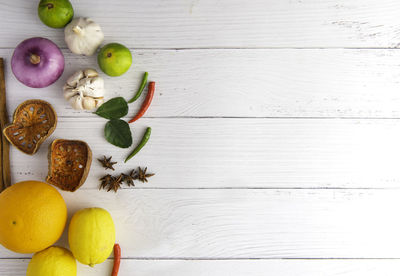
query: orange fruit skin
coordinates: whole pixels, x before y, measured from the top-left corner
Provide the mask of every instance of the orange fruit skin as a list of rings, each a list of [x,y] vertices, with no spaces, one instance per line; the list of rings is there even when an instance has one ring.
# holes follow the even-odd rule
[[[37,181],[24,181],[15,184],[4,190],[0,195],[0,243],[8,249],[18,253],[34,253],[45,249],[55,243],[60,237],[65,227],[67,219],[67,208],[64,200],[61,195],[55,188],[48,184]]]

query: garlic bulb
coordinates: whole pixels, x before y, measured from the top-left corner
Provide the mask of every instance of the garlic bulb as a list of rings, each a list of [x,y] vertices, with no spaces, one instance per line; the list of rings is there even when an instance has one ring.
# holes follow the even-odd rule
[[[98,72],[94,69],[84,69],[76,72],[69,78],[64,86],[64,97],[71,105],[74,109],[81,110],[91,110],[100,106],[104,101],[104,96],[105,92],[104,85],[104,80],[99,76]]]
[[[65,40],[69,48],[73,53],[78,54],[82,54],[88,56],[93,55],[104,39],[104,35],[99,25],[92,20],[88,18],[75,18],[67,25],[64,31],[65,35]]]

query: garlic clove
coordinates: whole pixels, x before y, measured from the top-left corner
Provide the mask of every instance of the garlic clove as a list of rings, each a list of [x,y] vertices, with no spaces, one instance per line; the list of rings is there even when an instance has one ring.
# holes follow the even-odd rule
[[[80,80],[78,84],[77,89],[86,96],[97,97],[103,97],[105,93],[104,85],[104,81],[102,78],[98,77],[93,77],[95,78],[85,78]]]
[[[76,96],[71,97],[69,101],[72,107],[77,110],[83,110],[82,97],[80,95],[76,95]]]
[[[91,110],[95,108],[96,107],[96,103],[95,99],[94,99],[90,97],[84,97],[82,101],[82,105],[84,109],[89,110]]]
[[[64,92],[68,90],[74,88],[72,87],[66,83],[63,87],[63,90]]]
[[[96,77],[91,79],[91,84],[90,86],[92,90],[87,92],[88,95],[92,95],[94,97],[102,97],[105,95],[104,80],[100,77]]]
[[[76,72],[71,76],[67,79],[67,84],[72,87],[76,87],[78,85],[80,78],[81,80],[84,76],[84,73],[82,71],[78,71]]]
[[[64,89],[64,97],[67,101],[68,100],[77,95],[79,95],[79,93],[75,90],[71,88],[67,88],[69,89]]]
[[[84,70],[83,69],[83,73],[85,77],[91,78],[99,76],[98,72],[94,69],[88,68]]]

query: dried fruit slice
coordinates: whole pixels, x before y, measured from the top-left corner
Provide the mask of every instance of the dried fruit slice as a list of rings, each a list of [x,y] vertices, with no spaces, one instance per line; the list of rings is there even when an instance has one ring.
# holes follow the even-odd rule
[[[49,160],[49,172],[46,180],[47,182],[56,186],[63,190],[70,191],[72,192],[78,189],[85,181],[90,169],[92,158],[92,153],[89,147],[85,142],[77,140],[72,140],[56,139],[51,143],[48,156]]]
[[[13,145],[23,152],[31,155],[37,152],[40,146],[52,133],[55,130],[57,122],[57,116],[51,105],[47,102],[35,99],[26,101],[20,104],[14,112],[13,123],[6,127],[3,132],[8,141]]]

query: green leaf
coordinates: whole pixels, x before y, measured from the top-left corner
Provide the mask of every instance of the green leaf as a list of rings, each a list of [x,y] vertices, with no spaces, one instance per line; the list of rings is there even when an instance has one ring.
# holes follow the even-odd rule
[[[95,113],[96,114],[107,119],[118,119],[128,114],[128,105],[125,99],[121,97],[117,97],[111,99],[100,106]]]
[[[132,144],[132,136],[131,131],[129,125],[126,121],[119,119],[112,119],[106,123],[104,131],[105,137],[108,142],[118,147],[125,148],[129,148]]]

